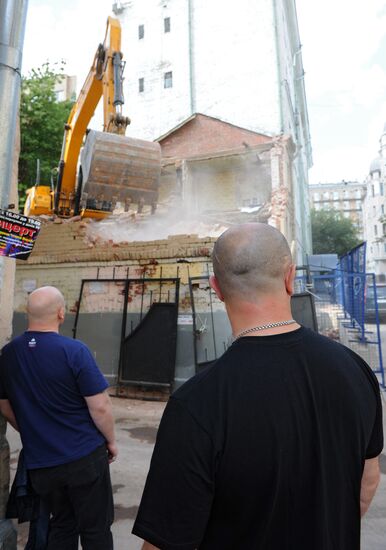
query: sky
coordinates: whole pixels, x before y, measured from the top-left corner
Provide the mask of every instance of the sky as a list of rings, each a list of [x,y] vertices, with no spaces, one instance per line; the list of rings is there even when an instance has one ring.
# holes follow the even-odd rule
[[[296,0],[303,59],[313,153],[314,166],[310,171],[310,183],[362,180],[366,177],[370,163],[378,154],[380,136],[386,122],[386,0],[324,0],[320,3],[313,0]],[[112,0],[29,0],[22,72],[26,74],[46,61],[66,60],[66,73],[77,75],[79,88],[87,74],[97,46],[104,36],[107,15],[111,12]]]

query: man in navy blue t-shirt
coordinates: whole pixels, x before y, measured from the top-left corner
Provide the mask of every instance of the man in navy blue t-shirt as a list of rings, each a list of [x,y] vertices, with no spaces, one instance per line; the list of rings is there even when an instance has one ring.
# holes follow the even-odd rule
[[[59,290],[53,287],[42,287],[31,293],[28,300],[28,330],[5,346],[0,357],[0,411],[15,428],[19,430],[24,449],[25,461],[33,487],[51,511],[48,550],[77,550],[79,536],[84,550],[109,550],[114,547],[110,528],[113,521],[113,501],[109,465],[118,456],[114,432],[114,424],[110,400],[106,391],[108,384],[98,368],[88,348],[79,341],[64,337],[59,334],[59,328],[64,319],[65,309],[64,299]]]

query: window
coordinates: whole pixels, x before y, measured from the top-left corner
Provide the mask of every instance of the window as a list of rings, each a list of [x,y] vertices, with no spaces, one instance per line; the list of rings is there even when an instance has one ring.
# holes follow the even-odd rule
[[[171,30],[171,22],[170,17],[166,17],[165,19],[164,17],[164,31],[165,33],[169,33]]]
[[[362,190],[358,189],[356,191],[356,198],[360,199],[361,197],[361,191]]]
[[[384,205],[381,205],[381,212],[383,216],[385,214],[385,210]]]
[[[386,254],[386,242],[384,245],[384,250]]]
[[[145,92],[144,91],[144,78],[139,78],[138,83],[138,89],[139,93]]]
[[[140,40],[144,38],[144,25],[142,24],[138,26],[138,39]]]
[[[313,195],[314,201],[319,201],[319,193],[315,192]]]
[[[349,208],[349,203],[348,201],[344,201],[343,206],[344,209],[349,209],[350,207]]]
[[[376,206],[373,206],[373,215],[375,218],[376,214]]]
[[[336,192],[336,190],[333,194],[333,198],[335,201],[339,200],[339,192]]]
[[[383,227],[383,236],[385,236],[386,234],[386,223],[384,223],[382,227]]]
[[[361,208],[361,202],[362,201],[358,200],[356,202],[356,209],[360,210]]]
[[[378,230],[377,225],[374,225],[374,235],[377,236],[378,234]]]
[[[164,74],[164,88],[171,88],[173,85],[173,76],[172,71],[170,71],[165,73]]]
[[[344,216],[345,218],[349,218],[350,217],[350,213],[348,212],[344,212]]]
[[[383,196],[384,194],[384,182],[381,182],[379,183],[380,187],[380,195]]]
[[[371,194],[373,198],[375,195],[375,187],[373,183],[371,186]]]
[[[61,102],[65,100],[65,92],[64,90],[60,90],[55,92],[56,100],[57,102]]]

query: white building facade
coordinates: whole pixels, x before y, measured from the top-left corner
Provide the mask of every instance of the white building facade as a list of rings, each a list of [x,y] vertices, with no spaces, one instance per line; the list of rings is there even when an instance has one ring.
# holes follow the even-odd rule
[[[366,195],[364,203],[364,222],[365,236],[367,243],[367,271],[376,273],[377,282],[382,283],[386,283],[386,199],[385,195],[386,189],[386,124],[383,133],[380,139],[380,147],[379,156],[374,159],[370,166],[369,176],[366,181]]]
[[[308,194],[308,170],[312,164],[308,119],[303,70],[295,0],[240,0],[236,3],[225,0],[132,0],[113,3],[113,12],[122,24],[122,50],[126,63],[124,89],[126,100],[125,113],[133,120],[127,134],[140,138],[155,140],[195,113],[201,113],[249,130],[270,136],[290,135],[295,145],[292,173],[299,260],[306,253],[311,253],[311,237]]]

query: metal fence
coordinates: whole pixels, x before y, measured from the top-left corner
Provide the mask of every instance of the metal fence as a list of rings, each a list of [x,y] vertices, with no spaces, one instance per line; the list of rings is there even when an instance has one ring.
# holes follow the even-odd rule
[[[82,280],[73,329],[73,336],[82,340],[88,345],[104,374],[113,385],[117,382],[146,386],[171,386],[174,376],[179,289],[179,278],[166,278],[113,279],[86,279]]]
[[[381,386],[385,387],[385,379],[383,363],[381,331],[377,300],[377,290],[374,274],[357,271],[353,272],[338,269],[320,274],[299,272],[296,282],[296,290],[310,292],[314,297],[318,328],[319,332],[342,343],[360,355],[370,366],[377,376]],[[362,252],[358,252],[359,259],[357,267],[363,254],[363,248]],[[340,266],[350,265],[341,262]]]

